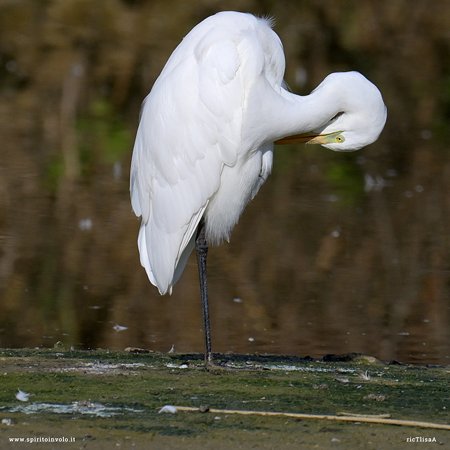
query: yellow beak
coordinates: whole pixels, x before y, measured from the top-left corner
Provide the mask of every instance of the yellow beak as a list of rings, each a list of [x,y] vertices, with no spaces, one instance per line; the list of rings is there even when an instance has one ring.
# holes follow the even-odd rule
[[[302,134],[294,135],[285,137],[274,142],[274,143],[278,145],[282,145],[298,143],[317,143],[315,142],[310,142],[315,140],[320,137],[321,137],[321,135],[315,134],[304,133]]]
[[[323,145],[335,143],[344,143],[345,139],[341,131],[339,131],[326,134],[312,134],[306,133],[295,135],[289,136],[278,140],[273,143],[277,144],[288,144],[299,143],[314,144]]]

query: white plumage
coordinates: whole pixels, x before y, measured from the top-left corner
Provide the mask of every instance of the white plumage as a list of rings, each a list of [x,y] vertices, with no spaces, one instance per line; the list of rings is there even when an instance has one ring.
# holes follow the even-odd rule
[[[232,12],[221,12],[204,20],[191,31],[174,51],[144,102],[132,158],[130,187],[133,211],[142,218],[138,241],[141,260],[151,282],[164,294],[171,291],[182,272],[193,248],[200,220],[204,219],[206,242],[217,243],[228,238],[246,205],[256,194],[271,171],[274,142],[288,136],[302,133],[296,140],[305,140],[303,133],[310,133],[307,139],[335,150],[355,150],[376,140],[386,122],[386,108],[378,89],[358,72],[332,73],[310,95],[302,97],[288,92],[283,85],[285,62],[281,41],[271,28],[270,21],[247,14]]]

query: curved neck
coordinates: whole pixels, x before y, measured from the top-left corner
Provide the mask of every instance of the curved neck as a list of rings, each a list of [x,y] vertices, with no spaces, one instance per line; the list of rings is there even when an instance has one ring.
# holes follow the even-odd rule
[[[256,131],[261,138],[261,142],[273,142],[286,136],[310,132],[320,129],[341,110],[338,103],[331,93],[326,89],[318,89],[306,96],[300,96],[289,92],[281,87],[278,92],[272,88],[263,76],[253,86],[248,98],[247,111],[244,126],[244,133],[247,129],[254,137]]]
[[[331,101],[326,91],[321,90],[315,91],[306,96],[301,96],[282,90],[280,96],[283,100],[279,111],[284,119],[285,126],[280,129],[278,134],[283,137],[293,134],[297,134],[311,132],[319,130],[333,118],[341,110],[335,101]]]

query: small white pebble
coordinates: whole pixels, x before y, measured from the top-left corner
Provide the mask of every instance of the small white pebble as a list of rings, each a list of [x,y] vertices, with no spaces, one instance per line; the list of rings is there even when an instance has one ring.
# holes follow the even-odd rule
[[[337,382],[344,383],[349,383],[349,379],[347,378],[336,376],[334,377]]]
[[[158,412],[159,413],[168,413],[175,414],[177,411],[176,407],[175,407],[171,405],[165,405],[165,406],[161,408]]]

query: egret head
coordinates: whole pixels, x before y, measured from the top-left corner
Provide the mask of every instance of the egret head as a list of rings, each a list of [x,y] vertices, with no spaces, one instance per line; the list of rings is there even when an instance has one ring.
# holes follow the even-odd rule
[[[357,150],[376,141],[384,127],[387,116],[387,110],[380,92],[377,87],[358,72],[331,73],[311,94],[311,100],[318,105],[322,105],[324,120],[323,124],[307,133],[281,139],[275,143],[305,142],[309,144],[319,144],[334,151],[352,151]]]
[[[325,125],[316,131],[319,135],[308,142],[311,144],[318,144],[335,151],[350,151],[357,150],[376,141],[384,127],[387,116],[387,110],[380,92],[377,87],[358,72],[332,73],[316,88],[315,92],[323,91],[328,98],[330,103],[335,105],[339,110]]]

